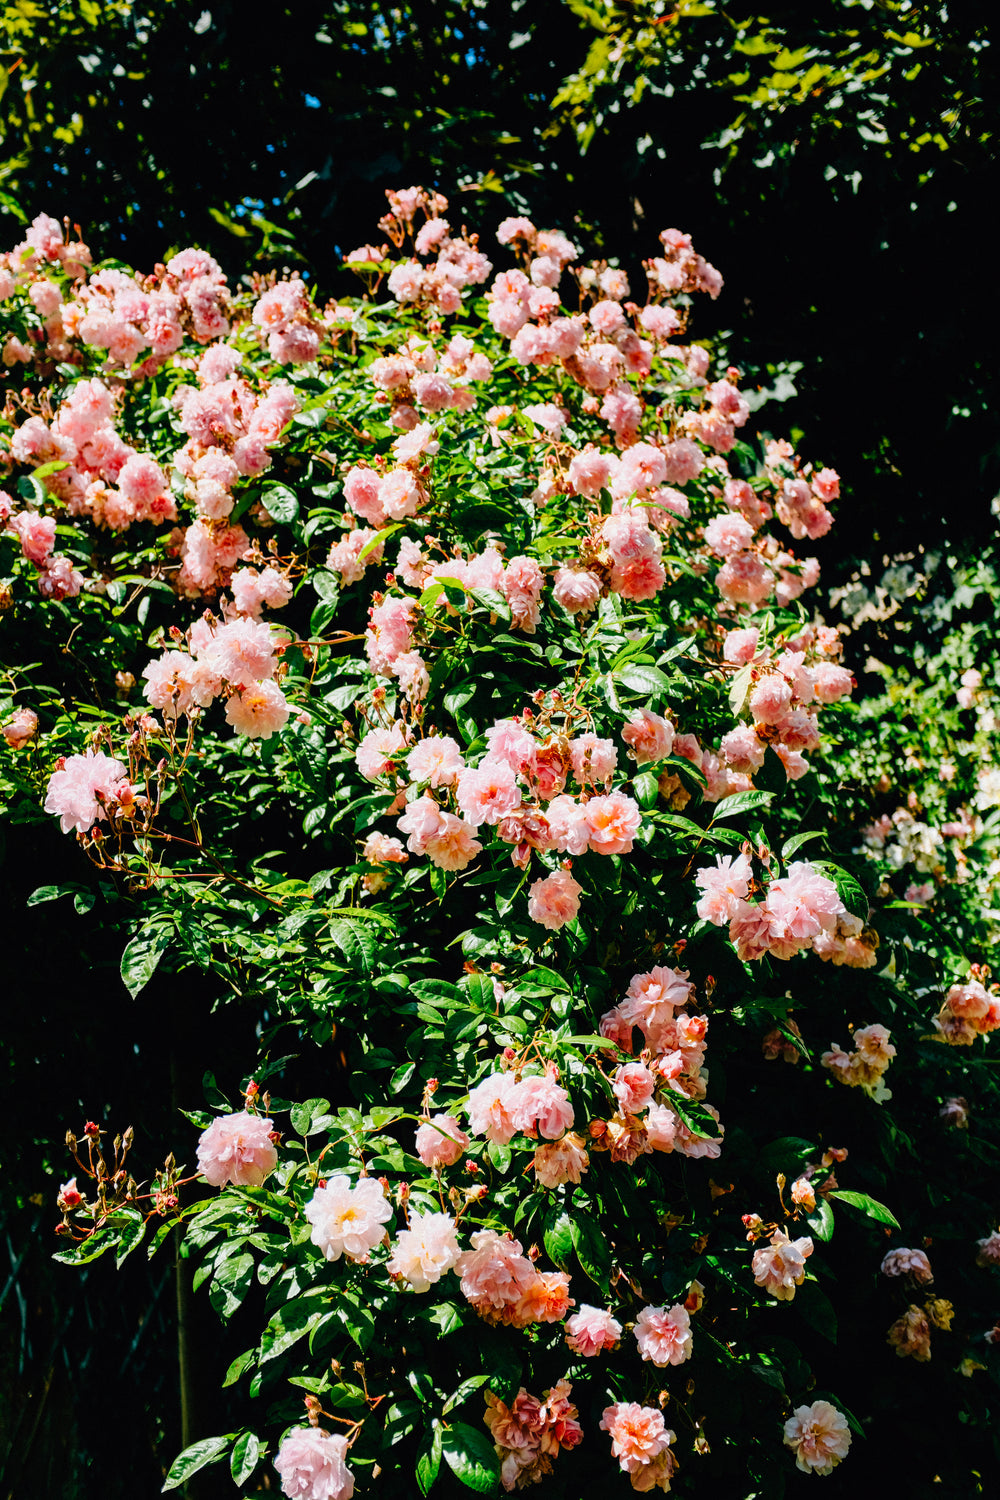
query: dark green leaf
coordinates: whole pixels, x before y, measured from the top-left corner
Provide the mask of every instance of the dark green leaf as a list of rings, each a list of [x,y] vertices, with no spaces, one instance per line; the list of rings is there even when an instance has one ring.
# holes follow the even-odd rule
[[[203,1439],[187,1448],[176,1458],[171,1466],[161,1492],[177,1488],[184,1483],[194,1474],[203,1468],[218,1461],[228,1450],[235,1434],[230,1433],[225,1435]]]
[[[462,1484],[479,1494],[490,1495],[496,1493],[499,1482],[499,1462],[493,1445],[485,1433],[463,1423],[457,1423],[443,1431],[442,1448],[445,1460]]]
[[[900,1225],[890,1210],[883,1204],[866,1194],[850,1190],[833,1190],[826,1196],[838,1200],[858,1209],[871,1219],[898,1229]]]

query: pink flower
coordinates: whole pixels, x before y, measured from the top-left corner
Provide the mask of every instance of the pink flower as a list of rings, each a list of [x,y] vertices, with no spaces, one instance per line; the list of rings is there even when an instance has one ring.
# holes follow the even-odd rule
[[[535,1151],[532,1163],[537,1181],[543,1187],[554,1188],[566,1182],[580,1183],[582,1174],[589,1168],[589,1158],[581,1136],[574,1132],[569,1132],[560,1139],[540,1146]]]
[[[723,646],[723,656],[727,662],[737,665],[745,665],[753,660],[757,650],[759,631],[756,627],[728,631]]]
[[[362,857],[367,861],[374,864],[407,862],[408,857],[400,840],[386,835],[378,831],[371,831],[367,837],[362,850]]]
[[[981,1267],[1000,1267],[1000,1230],[995,1230],[988,1236],[977,1241],[977,1247],[976,1264]]]
[[[470,1138],[453,1116],[438,1113],[417,1128],[415,1140],[416,1150],[423,1165],[431,1170],[455,1164],[459,1160],[470,1143]]]
[[[796,1287],[802,1284],[805,1274],[805,1260],[814,1250],[812,1238],[804,1237],[792,1242],[780,1227],[771,1236],[770,1245],[758,1249],[753,1256],[752,1267],[756,1283],[779,1300],[792,1300]]]
[[[390,1274],[403,1276],[417,1293],[427,1292],[444,1274],[456,1266],[461,1253],[458,1243],[454,1218],[445,1213],[432,1211],[423,1215],[411,1210],[408,1228],[399,1234],[386,1268]]]
[[[30,709],[21,709],[16,711],[0,730],[8,746],[13,749],[21,748],[37,735],[38,721],[37,713]]]
[[[14,515],[9,522],[9,526],[18,536],[24,558],[40,567],[44,566],[51,554],[55,545],[56,523],[55,518],[42,516],[33,511],[25,511]]]
[[[105,818],[104,804],[113,801],[125,782],[126,768],[122,762],[103,753],[90,750],[81,755],[68,756],[62,768],[53,773],[49,781],[44,807],[46,812],[60,817],[61,830],[65,833],[73,830],[85,834],[94,823]]]
[[[516,784],[514,772],[506,762],[487,760],[477,768],[465,768],[459,773],[456,790],[456,801],[461,811],[473,826],[477,827],[483,823],[494,825],[521,804],[521,790]]]
[[[641,821],[640,809],[634,800],[621,793],[613,793],[607,796],[592,797],[585,805],[584,811],[589,834],[589,847],[596,852],[609,855],[627,853],[632,850],[634,837],[638,831]]]
[[[368,732],[361,741],[355,754],[357,766],[363,776],[372,782],[389,773],[406,748],[406,731],[403,725],[397,722],[386,728],[379,727]]]
[[[377,1179],[360,1177],[353,1186],[350,1176],[336,1174],[322,1187],[318,1187],[304,1208],[305,1216],[312,1226],[311,1241],[320,1248],[327,1260],[334,1261],[345,1255],[347,1259],[359,1262],[367,1261],[370,1253],[385,1237],[384,1225],[392,1218],[392,1210]]]
[[[735,915],[738,904],[747,897],[752,876],[750,861],[746,854],[735,856],[717,856],[715,868],[707,867],[697,872],[694,883],[704,892],[696,907],[698,916],[717,925],[724,925]]]
[[[617,751],[612,741],[587,732],[570,740],[569,747],[574,776],[581,786],[597,786],[606,784],[615,771],[617,763]]]
[[[226,719],[237,733],[252,738],[267,739],[286,724],[291,713],[290,705],[277,685],[270,681],[262,681],[234,694],[226,701]]]
[[[633,1473],[649,1464],[674,1441],[674,1434],[666,1429],[662,1413],[654,1408],[642,1407],[635,1403],[615,1403],[604,1410],[600,1427],[611,1435],[612,1443],[612,1454],[619,1459],[621,1468],[626,1472]]]
[[[488,1140],[507,1145],[518,1129],[515,1119],[516,1099],[518,1086],[513,1075],[508,1073],[490,1074],[470,1091],[468,1099],[469,1129],[474,1135],[483,1135]]]
[[[465,769],[458,743],[449,736],[433,734],[418,742],[408,755],[407,768],[410,776],[416,783],[426,783],[433,788],[454,785],[460,773]]]
[[[933,1282],[933,1276],[927,1255],[921,1250],[898,1248],[887,1253],[880,1266],[881,1273],[890,1276],[911,1275],[918,1284],[925,1285]]]
[[[345,1461],[349,1439],[340,1435],[332,1435],[318,1428],[295,1428],[283,1439],[274,1462],[281,1480],[283,1494],[293,1500],[351,1500],[354,1494],[354,1481]]]
[[[482,845],[474,836],[474,826],[466,820],[446,812],[441,812],[437,826],[424,840],[424,850],[437,868],[454,871],[464,869],[482,850]]]
[[[605,1350],[614,1348],[621,1339],[622,1326],[608,1311],[586,1304],[581,1304],[578,1311],[566,1320],[566,1342],[572,1352],[585,1357],[593,1357]]]
[[[273,676],[276,668],[275,642],[269,625],[239,617],[217,628],[210,645],[198,654],[218,677],[225,679],[232,687],[245,688]]]
[[[569,1308],[575,1305],[574,1299],[569,1297],[569,1274],[558,1272],[536,1272],[532,1281],[524,1290],[511,1312],[510,1320],[515,1327],[523,1328],[533,1323],[546,1323],[561,1322],[565,1317]]]
[[[477,1310],[489,1317],[515,1307],[537,1276],[534,1265],[522,1252],[522,1245],[510,1236],[502,1236],[491,1230],[479,1230],[471,1235],[471,1248],[461,1255],[455,1268],[461,1279],[461,1292]]]
[[[652,1103],[649,1108],[645,1120],[647,1135],[647,1149],[671,1152],[675,1146],[679,1121],[677,1116],[669,1107]]]
[[[568,476],[569,482],[577,495],[595,496],[609,484],[612,473],[617,467],[618,461],[614,454],[588,446],[571,460]]]
[[[727,559],[743,551],[751,545],[754,535],[754,529],[742,515],[730,512],[713,517],[704,529],[705,543],[715,555]]]
[[[377,528],[384,524],[385,514],[379,499],[379,489],[380,477],[376,471],[364,466],[353,466],[344,477],[344,495],[347,505],[357,514]]]
[[[659,1367],[681,1364],[691,1357],[693,1337],[690,1327],[690,1317],[684,1305],[677,1304],[669,1308],[647,1306],[639,1313],[634,1332],[642,1358]]]
[[[803,1472],[824,1475],[831,1473],[847,1454],[851,1441],[851,1434],[847,1419],[827,1401],[819,1400],[810,1405],[797,1407],[784,1425],[784,1442],[795,1454],[797,1468]]]
[[[573,1127],[574,1119],[573,1106],[565,1089],[557,1083],[552,1072],[547,1070],[544,1074],[524,1076],[510,1093],[508,1107],[516,1130],[533,1137],[539,1134],[549,1140],[554,1140]]]
[[[273,1127],[271,1120],[242,1112],[217,1118],[200,1136],[197,1152],[198,1168],[211,1186],[220,1187],[230,1184],[244,1186],[260,1186],[277,1165],[277,1152],[270,1137]]]
[[[633,711],[628,722],[622,731],[622,737],[630,747],[629,753],[638,765],[651,764],[663,759],[671,754],[675,732],[673,723],[650,710],[640,708]]]
[[[651,1071],[642,1062],[631,1062],[618,1068],[612,1081],[612,1090],[623,1113],[636,1114],[652,1102],[657,1080]]]
[[[895,1350],[897,1357],[911,1357],[920,1362],[928,1362],[931,1358],[930,1333],[930,1322],[924,1309],[912,1303],[888,1330],[887,1341]]]
[[[556,573],[553,585],[553,597],[569,614],[586,614],[595,607],[600,597],[602,585],[599,576],[589,570],[560,567]]]
[[[569,873],[563,870],[558,870],[547,877],[536,881],[529,887],[528,902],[528,913],[532,920],[552,931],[558,930],[577,916],[582,888]]]

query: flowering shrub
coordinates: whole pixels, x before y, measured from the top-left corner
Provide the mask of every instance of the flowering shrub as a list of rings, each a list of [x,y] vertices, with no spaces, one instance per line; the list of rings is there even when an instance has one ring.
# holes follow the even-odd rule
[[[217,1314],[254,1335],[224,1377],[270,1404],[244,1408],[239,1430],[196,1442],[170,1468],[167,1489],[222,1458],[240,1485],[273,1460],[284,1494],[328,1500],[364,1493],[528,1487],[573,1497],[751,1479],[771,1495],[795,1469],[828,1476],[863,1430],[852,1395],[814,1392],[845,1370],[833,1360],[839,1301],[850,1311],[852,1269],[925,1283],[919,1251],[885,1244],[927,1231],[893,1214],[888,1076],[916,1077],[921,1038],[891,968],[908,937],[882,951],[870,907],[881,887],[846,826],[838,858],[809,845],[830,835],[839,777],[821,758],[854,684],[838,635],[806,604],[820,565],[792,548],[829,530],[840,482],[778,438],[751,439],[739,375],[690,338],[695,297],[720,295],[723,280],[680,231],[665,229],[637,300],[621,267],[585,263],[567,236],[508,217],[489,250],[450,223],[440,194],[391,192],[379,243],[347,256],[367,294],[324,303],[297,277],[230,283],[210,255],[185,249],[145,276],[101,265],[45,215],[0,262],[8,382],[1,504],[7,673],[2,774],[16,818],[60,820],[70,877],[89,859],[101,874],[106,929],[118,930],[117,892],[134,904],[120,971],[130,993],[196,968],[261,1019],[261,1062],[192,1113],[148,1189],[128,1175],[126,1136],[107,1162],[96,1123],[70,1144],[80,1174],[61,1189],[60,1259],[72,1263],[181,1235]],[[1000,1020],[997,994],[969,955],[941,966],[940,1037],[974,1044]],[[880,1352],[929,1358],[930,1326],[948,1331],[951,1303],[936,1298],[882,1323]],[[291,1037],[347,1059],[325,1097],[296,1102]],[[54,900],[78,887],[67,879],[33,896]]]

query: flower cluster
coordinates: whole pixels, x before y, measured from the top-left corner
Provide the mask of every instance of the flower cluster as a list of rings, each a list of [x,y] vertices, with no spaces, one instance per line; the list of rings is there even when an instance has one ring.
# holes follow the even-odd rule
[[[832,1044],[831,1049],[822,1055],[821,1062],[833,1075],[848,1086],[861,1088],[878,1102],[885,1102],[891,1095],[884,1082],[884,1075],[892,1059],[896,1054],[896,1048],[889,1040],[890,1032],[879,1023],[854,1031],[854,1048],[849,1054],[836,1044]]]
[[[485,1422],[493,1439],[500,1462],[500,1476],[504,1489],[509,1492],[535,1484],[552,1471],[553,1463],[561,1451],[575,1448],[583,1440],[583,1431],[577,1420],[578,1410],[569,1399],[571,1388],[570,1381],[563,1379],[540,1399],[529,1394],[523,1386],[508,1407],[491,1391],[487,1392]]]

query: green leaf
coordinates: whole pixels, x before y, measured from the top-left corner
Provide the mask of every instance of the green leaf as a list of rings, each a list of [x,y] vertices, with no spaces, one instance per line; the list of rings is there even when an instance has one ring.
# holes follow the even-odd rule
[[[330,1104],[327,1099],[315,1098],[293,1106],[290,1112],[290,1119],[293,1127],[300,1136],[307,1137],[323,1127],[316,1123],[329,1114]]]
[[[194,1474],[203,1468],[218,1461],[228,1450],[236,1434],[230,1433],[221,1436],[204,1439],[188,1447],[175,1459],[169,1471],[161,1492],[177,1488],[184,1483]]]
[[[836,1343],[838,1330],[836,1313],[833,1305],[816,1281],[806,1281],[797,1291],[794,1300],[800,1314],[809,1325],[831,1342]]]
[[[606,1290],[611,1267],[611,1255],[605,1236],[597,1224],[584,1214],[575,1214],[572,1219],[572,1237],[577,1256],[584,1271],[602,1290]]]
[[[636,775],[633,779],[635,794],[640,806],[646,810],[653,808],[656,804],[658,793],[658,778],[653,772],[645,771]]]
[[[429,1444],[425,1439],[425,1444],[418,1456],[416,1464],[416,1476],[418,1487],[422,1495],[426,1496],[436,1480],[440,1470],[443,1448],[443,1437],[440,1423],[436,1419],[432,1424],[432,1430]]]
[[[116,1256],[116,1267],[120,1268],[126,1258],[143,1240],[147,1223],[139,1210],[127,1207],[120,1211],[127,1221],[120,1235],[118,1250]]]
[[[805,1219],[812,1235],[822,1241],[829,1241],[832,1237],[834,1229],[834,1216],[832,1208],[827,1198],[822,1196],[817,1202],[815,1211]]]
[[[128,942],[121,959],[121,977],[132,999],[136,998],[149,982],[169,944],[169,934],[162,928],[148,928]]]
[[[838,895],[849,913],[865,923],[869,920],[870,910],[867,895],[856,878],[840,866],[828,861],[813,861],[812,866],[816,871],[832,881],[836,887]]]
[[[489,588],[470,588],[469,592],[473,600],[492,615],[497,617],[507,624],[511,622],[511,611],[509,603],[503,595]]]
[[[729,706],[735,718],[741,715],[750,687],[752,677],[753,663],[748,663],[737,672],[730,685],[729,696]]]
[[[670,681],[660,669],[652,665],[630,662],[611,674],[615,681],[636,693],[651,697],[657,697],[670,690]]]
[[[229,1366],[222,1384],[224,1388],[235,1384],[247,1369],[254,1363],[256,1354],[255,1349],[250,1349],[235,1358]]]
[[[472,1394],[490,1381],[492,1377],[488,1374],[470,1376],[462,1382],[449,1397],[442,1408],[443,1415],[447,1413],[464,1402],[468,1396]]]
[[[557,1265],[564,1269],[574,1247],[572,1216],[564,1210],[554,1216],[544,1231],[544,1244],[547,1255]]]
[[[797,834],[786,840],[781,849],[781,857],[783,861],[788,862],[792,855],[808,841],[826,837],[825,831],[811,831]]]
[[[244,1484],[254,1471],[261,1456],[261,1444],[259,1439],[253,1432],[246,1432],[239,1438],[234,1446],[230,1462],[233,1479],[238,1486]]]
[[[445,1461],[462,1484],[479,1494],[490,1495],[496,1493],[499,1482],[499,1462],[493,1445],[485,1434],[463,1423],[456,1423],[442,1433],[442,1448]]]
[[[850,1190],[833,1190],[826,1196],[838,1200],[858,1209],[871,1219],[897,1229],[901,1228],[898,1221],[889,1209],[883,1204],[866,1194]]]
[[[718,805],[713,820],[717,821],[735,816],[745,811],[766,807],[773,800],[774,792],[757,790],[736,793],[723,799]]]
[[[283,484],[272,484],[265,487],[261,496],[262,504],[272,519],[281,524],[290,524],[295,521],[299,513],[299,502],[295,492]]]

